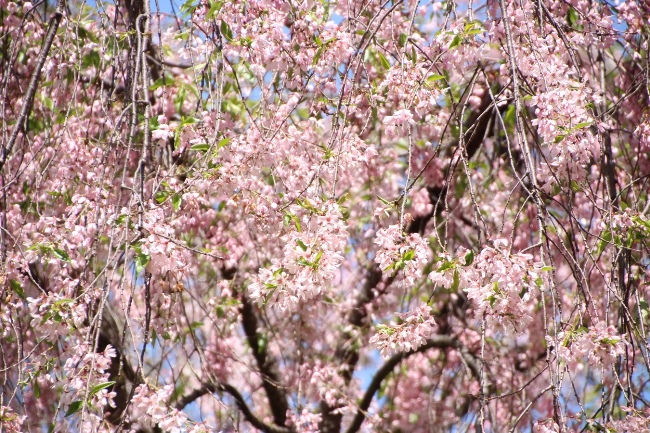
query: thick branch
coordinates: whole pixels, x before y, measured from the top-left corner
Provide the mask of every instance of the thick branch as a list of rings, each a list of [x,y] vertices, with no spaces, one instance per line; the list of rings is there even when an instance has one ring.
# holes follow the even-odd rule
[[[245,294],[243,294],[241,311],[242,317],[242,324],[247,337],[248,342],[256,361],[258,367],[262,376],[262,384],[267,396],[275,424],[285,426],[287,412],[289,408],[286,395],[280,384],[280,376],[276,361],[273,357],[269,356],[265,346],[259,346],[258,323],[257,316],[253,305]]]
[[[489,125],[491,111],[493,108],[493,102],[489,92],[485,92],[479,107],[470,117],[465,123],[465,143],[467,155],[469,161],[475,155],[484,139]],[[445,184],[443,185],[427,185],[426,188],[429,194],[429,198],[433,206],[433,210],[427,214],[414,218],[405,231],[409,233],[418,233],[423,234],[427,224],[437,210],[442,209],[438,204],[444,201],[449,185]],[[456,148],[458,143],[451,147]]]
[[[409,357],[414,354],[424,352],[432,348],[453,348],[458,350],[470,369],[474,377],[480,381],[480,367],[475,357],[456,337],[448,335],[436,335],[430,339],[423,345],[417,349],[397,354],[391,357],[376,373],[366,391],[360,404],[354,419],[346,431],[346,433],[356,433],[361,426],[366,416],[366,413],[373,399],[375,394],[380,388],[383,381],[401,361]]]
[[[382,279],[383,273],[377,264],[375,262],[368,268],[366,280],[355,302],[354,306],[348,315],[347,322],[356,329],[360,328],[363,324],[367,316],[366,306],[374,299],[374,295],[373,291],[377,285]],[[336,349],[335,359],[338,364],[340,364],[339,370],[347,385],[350,381],[356,365],[359,359],[359,350],[354,343],[354,330],[344,332],[338,339],[339,343]],[[322,418],[320,428],[323,433],[339,433],[342,419],[342,415],[337,407],[333,407],[322,401],[320,406]]]
[[[487,130],[490,118],[490,112],[493,102],[487,91],[480,106],[467,121],[466,144],[468,159],[472,158],[479,149]],[[353,308],[347,318],[347,322],[355,329],[362,327],[367,315],[366,307],[374,298],[373,291],[384,275],[377,265],[373,264],[368,270],[366,281],[356,300]],[[339,344],[336,351],[336,359],[341,365],[340,372],[348,385],[359,358],[359,350],[353,343],[353,336],[351,332],[344,332],[339,339]],[[444,200],[448,186],[427,186],[431,201],[434,205],[434,210],[429,214],[415,219],[407,228],[407,232],[412,233],[418,232],[422,233],[427,223],[432,217],[435,210],[441,208],[435,203]],[[335,407],[331,407],[322,401],[321,406],[322,419],[321,424],[321,431],[325,433],[334,433],[340,431],[342,416]],[[389,286],[391,281],[387,281],[385,286]]]
[[[19,116],[14,127],[8,142],[4,147],[2,157],[0,160],[0,170],[2,170],[7,159],[12,150],[19,133],[26,131],[25,127],[31,111],[42,69],[47,58],[64,12],[64,0],[58,0],[57,7],[50,19],[48,23],[48,31],[43,48],[39,54],[35,68],[32,74],[23,105]]]
[[[275,425],[270,425],[265,423],[253,414],[239,391],[231,385],[226,383],[221,383],[205,382],[198,388],[186,395],[181,397],[174,406],[178,411],[182,410],[188,405],[204,395],[219,392],[224,392],[232,396],[235,402],[247,421],[256,428],[266,433],[289,433],[293,431],[288,428]]]

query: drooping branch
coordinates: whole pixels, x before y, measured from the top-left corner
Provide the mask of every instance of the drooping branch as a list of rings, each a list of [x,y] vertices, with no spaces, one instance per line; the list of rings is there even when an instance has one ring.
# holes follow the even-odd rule
[[[0,170],[2,170],[14,146],[19,133],[27,131],[25,126],[29,118],[43,67],[51,49],[55,36],[64,13],[65,5],[65,0],[58,0],[57,6],[48,23],[48,30],[43,47],[39,54],[35,68],[32,74],[22,108],[6,146],[3,146],[3,151],[0,160]]]
[[[290,433],[294,430],[281,426],[266,424],[255,415],[248,406],[240,392],[233,386],[226,383],[204,382],[200,387],[185,395],[179,398],[174,406],[177,410],[181,410],[194,401],[207,394],[211,394],[217,392],[224,392],[228,394],[234,399],[237,406],[244,416],[247,421],[256,428],[266,433]]]
[[[421,353],[433,348],[452,348],[458,350],[460,354],[475,378],[480,381],[481,373],[479,362],[476,358],[455,336],[447,335],[436,335],[428,340],[425,344],[414,350],[407,352],[402,352],[393,356],[387,361],[382,366],[375,374],[362,399],[355,416],[345,433],[355,433],[358,431],[366,417],[366,413],[373,399],[375,394],[380,388],[382,383],[400,362],[417,353]]]

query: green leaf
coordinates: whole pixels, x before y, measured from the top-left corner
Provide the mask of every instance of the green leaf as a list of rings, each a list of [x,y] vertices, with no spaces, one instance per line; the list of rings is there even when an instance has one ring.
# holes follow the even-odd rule
[[[170,85],[174,83],[174,79],[171,75],[165,74],[164,76],[157,79],[149,88],[150,91],[153,91],[161,87]]]
[[[296,239],[296,242],[300,247],[303,251],[307,251],[308,248],[307,245],[305,245],[303,241],[299,239]]]
[[[301,258],[297,260],[297,263],[303,266],[312,267],[313,267],[313,263],[309,261],[304,258]]]
[[[313,263],[313,267],[316,268],[318,267],[320,261],[323,254],[323,251],[319,251]]]
[[[58,259],[66,262],[70,262],[70,258],[66,251],[60,248],[54,248],[51,250],[55,253],[54,254]]]
[[[390,69],[391,66],[389,61],[387,59],[382,53],[378,51],[377,54],[377,56],[381,65],[384,69]]]
[[[109,382],[104,382],[94,386],[90,389],[89,396],[93,396],[103,389],[113,386],[116,382],[114,381],[107,381]]]
[[[24,300],[25,299],[25,295],[24,291],[22,287],[18,281],[12,279],[9,282],[11,288],[20,298]]]
[[[433,74],[427,78],[427,81],[430,82],[438,81],[442,80],[446,78],[444,75],[437,74]]]
[[[57,309],[63,305],[68,304],[73,304],[75,301],[72,299],[66,298],[55,301],[56,302],[52,303],[52,306],[57,308]]]
[[[467,252],[465,256],[465,266],[469,266],[473,263],[474,259],[474,252],[470,250],[470,251]]]
[[[555,269],[551,266],[545,266],[541,268],[541,272],[546,272],[554,270]]]
[[[404,254],[403,259],[405,261],[413,260],[415,257],[415,251],[413,250],[409,250]]]
[[[387,206],[391,206],[391,208],[394,204],[394,202],[391,202],[379,196],[377,196],[377,199],[383,203],[383,204]]]
[[[71,416],[80,410],[83,405],[83,401],[78,400],[73,402],[72,402],[69,407],[67,413],[66,411],[65,417],[67,417]]]
[[[612,240],[612,235],[611,231],[607,230],[601,234],[600,238],[601,238],[598,243],[598,247],[597,251],[600,255],[611,242]]]
[[[142,272],[150,261],[151,258],[148,254],[140,253],[136,256],[135,260],[136,268],[136,273],[138,274]]]
[[[577,124],[573,129],[575,130],[582,129],[591,125],[593,123],[590,121],[586,121],[588,122],[582,122]]]
[[[182,196],[179,194],[174,194],[172,197],[172,204],[175,211],[178,211],[180,208],[182,200]]]
[[[324,48],[323,46],[320,46],[317,50],[314,56],[312,63],[313,66],[317,65],[319,60],[322,55]]]
[[[98,52],[94,50],[84,56],[82,60],[82,68],[87,68],[92,66],[97,67],[101,66],[100,65],[100,60],[101,62],[100,56]]]
[[[181,122],[181,126],[184,126],[194,124],[200,122],[200,120],[196,118],[189,116],[191,117],[183,117]]]
[[[600,342],[609,345],[615,345],[621,341],[622,340],[618,337],[608,337],[600,339]]]
[[[400,33],[399,38],[399,46],[403,48],[406,44],[407,40],[407,35],[403,33]]]
[[[452,41],[449,47],[449,49],[451,49],[461,44],[462,40],[462,39],[460,35],[456,35]]]
[[[33,381],[33,389],[34,397],[37,399],[39,399],[41,395],[39,383],[37,378],[36,377]]]
[[[128,216],[129,215],[124,214],[121,214],[115,221],[116,225],[118,226],[124,224]]]
[[[222,20],[220,26],[221,33],[228,42],[232,41],[233,39],[233,34],[231,29],[227,22],[226,22]]]
[[[454,263],[450,261],[444,261],[437,270],[437,272],[441,272],[452,268],[454,267]]]
[[[458,290],[460,283],[460,279],[458,270],[454,270],[452,285],[450,289],[454,292],[455,292]]]
[[[217,148],[220,149],[224,147],[231,142],[231,138],[225,138],[221,140],[220,140],[217,145]]]
[[[577,11],[573,7],[569,7],[568,13],[567,16],[567,20],[570,26],[573,27],[577,24],[578,20],[578,15]]]
[[[516,117],[516,109],[514,104],[511,104],[506,111],[505,117],[504,118],[504,122],[508,125],[514,125]]]
[[[223,5],[223,0],[218,0],[220,1],[213,1],[207,14],[206,15],[206,20],[212,20],[217,13],[219,12]]]
[[[205,143],[197,143],[199,144],[195,144],[190,147],[190,150],[195,151],[199,151],[204,152],[208,150],[209,150],[210,147],[209,144]]]
[[[154,196],[157,203],[161,204],[169,197],[170,193],[169,191],[163,190],[159,190]]]

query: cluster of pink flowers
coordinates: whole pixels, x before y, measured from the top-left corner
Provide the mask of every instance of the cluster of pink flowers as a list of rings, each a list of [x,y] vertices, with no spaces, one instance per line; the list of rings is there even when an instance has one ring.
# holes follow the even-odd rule
[[[292,229],[282,238],[284,242],[283,255],[281,259],[274,259],[270,267],[261,269],[249,286],[251,297],[261,303],[272,300],[272,304],[281,309],[293,310],[303,301],[311,300],[325,292],[333,280],[343,258],[342,254],[348,239],[348,232],[338,205],[333,202],[327,202],[320,205],[312,203],[306,199],[302,204],[309,212],[303,212],[297,205],[292,208],[295,212],[291,218],[298,218],[295,214],[302,214],[302,224],[291,221]]]
[[[607,426],[608,430],[618,433],[633,433],[650,431],[650,409],[639,410],[629,407],[622,406],[621,408],[626,414],[625,419],[612,421]]]
[[[384,117],[383,123],[386,127],[386,132],[389,137],[397,137],[399,133],[403,135],[401,136],[406,136],[407,131],[410,126],[415,125],[415,121],[412,112],[408,109],[403,109],[395,111],[392,115]]]
[[[3,432],[10,433],[20,433],[24,431],[22,426],[27,416],[20,416],[13,411],[11,407],[5,406],[0,406],[0,428],[2,426]]]
[[[29,307],[31,319],[31,326],[37,331],[39,335],[47,335],[51,338],[62,335],[66,335],[73,329],[84,328],[84,322],[87,317],[86,305],[82,302],[79,302],[69,298],[66,298],[60,294],[51,292],[35,298],[28,297],[27,300]]]
[[[556,422],[551,419],[545,419],[547,420],[537,421],[533,427],[533,433],[559,433],[560,429]]]
[[[376,334],[371,337],[370,344],[378,348],[383,356],[388,356],[391,354],[401,352],[408,352],[424,345],[433,332],[436,323],[430,313],[431,309],[428,305],[424,304],[405,313],[396,313],[397,320],[391,321],[389,325],[376,325]]]
[[[557,354],[560,359],[571,365],[584,362],[585,360],[591,365],[612,365],[618,356],[624,354],[626,343],[625,336],[619,334],[614,326],[599,322],[593,326],[586,328],[580,328],[574,331],[564,331],[557,334],[557,340],[550,336],[546,337],[547,345],[551,346],[555,346],[554,340],[558,342]]]
[[[392,225],[387,228],[383,228],[378,230],[375,237],[374,242],[379,247],[376,253],[375,260],[379,265],[382,270],[393,274],[400,272],[402,284],[406,286],[412,286],[416,281],[422,277],[422,268],[428,262],[430,254],[430,249],[426,241],[417,233],[405,235],[399,225]]]
[[[146,265],[146,269],[153,274],[160,275],[164,275],[170,272],[180,277],[186,272],[186,264],[183,256],[185,251],[176,243],[171,241],[176,238],[174,229],[165,223],[165,215],[161,208],[155,208],[147,212],[143,222],[144,229],[149,233],[141,242],[141,253],[146,255],[148,258]]]
[[[114,400],[116,393],[110,387],[108,370],[111,365],[111,358],[117,357],[115,349],[109,344],[101,353],[94,353],[87,343],[78,343],[73,348],[74,355],[66,360],[63,369],[65,379],[63,383],[65,384],[63,396],[63,401],[70,406],[76,402],[84,402],[85,409],[110,406],[115,407]],[[95,412],[89,415],[96,415]],[[55,385],[51,382],[50,386]]]
[[[413,216],[421,216],[429,214],[433,211],[433,205],[430,200],[428,192],[426,188],[421,188],[411,195],[412,202],[411,207],[413,212]]]
[[[460,248],[458,258],[451,260],[448,256],[437,269],[429,275],[430,280],[445,287],[464,290],[475,305],[477,315],[481,316],[484,312],[487,317],[504,325],[520,326],[530,321],[533,295],[541,283],[540,276],[541,268],[534,264],[532,255],[523,253],[511,254],[508,247],[508,240],[498,239],[493,242],[493,246],[486,246],[475,258],[473,253]]]
[[[313,413],[305,408],[300,414],[296,414],[293,412],[291,412],[290,417],[290,425],[294,428],[297,433],[316,433],[320,432],[321,414],[317,413]]]
[[[337,370],[337,369],[332,366],[316,364],[311,370],[311,376],[309,379],[309,383],[316,391],[319,397],[332,406],[345,403],[345,394],[340,391],[345,388],[345,382]]]
[[[200,433],[206,431],[204,426],[190,422],[185,414],[173,408],[168,408],[168,402],[174,390],[174,385],[167,385],[160,388],[156,389],[146,384],[141,384],[136,388],[132,402],[132,410],[130,417],[134,424],[131,432],[136,432],[138,427],[144,427],[156,425],[163,430],[172,433]]]

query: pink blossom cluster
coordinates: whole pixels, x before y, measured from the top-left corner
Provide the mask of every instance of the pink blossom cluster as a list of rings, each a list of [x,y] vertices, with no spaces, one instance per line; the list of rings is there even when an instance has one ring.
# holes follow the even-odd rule
[[[600,322],[588,328],[580,328],[574,331],[564,331],[557,334],[557,340],[551,336],[546,337],[547,345],[551,346],[555,345],[554,340],[558,342],[557,354],[560,359],[569,364],[573,365],[585,362],[586,360],[589,365],[613,365],[617,357],[625,353],[625,348],[627,343],[624,335],[620,335],[614,326],[605,324],[604,322]]]
[[[547,420],[537,421],[533,427],[533,433],[558,433],[561,431],[559,427],[556,422],[551,419],[545,419]]]
[[[35,298],[27,297],[31,319],[31,324],[37,331],[39,335],[49,336],[51,338],[62,335],[67,335],[72,329],[85,328],[84,323],[87,317],[87,309],[83,302],[79,302],[65,297],[58,293],[47,293]]]
[[[174,385],[166,385],[157,389],[145,384],[141,384],[136,388],[132,403],[132,410],[130,417],[135,423],[135,425],[144,427],[148,426],[157,425],[162,429],[171,433],[194,432],[198,433],[202,431],[200,426],[196,425],[187,428],[190,424],[185,414],[173,408],[168,408],[168,402],[170,397],[174,390]],[[132,429],[133,433],[138,429]]]
[[[644,172],[650,171],[650,119],[646,119],[646,121],[638,125],[634,132],[634,137],[638,143],[637,147],[636,152],[638,156],[636,158],[641,166]]]
[[[435,328],[435,322],[430,313],[431,309],[428,305],[424,304],[405,313],[396,313],[397,319],[390,322],[390,325],[377,325],[375,334],[371,337],[369,343],[379,349],[382,355],[386,357],[392,354],[402,352],[408,352],[416,349],[425,344]]]
[[[116,394],[108,385],[92,392],[93,387],[108,383],[108,371],[111,365],[111,358],[116,358],[116,350],[109,344],[102,352],[96,353],[85,343],[78,343],[73,348],[75,354],[66,360],[62,370],[65,375],[63,401],[68,404],[78,401],[86,402],[87,407],[115,407],[114,400]],[[50,386],[54,386],[55,382],[53,377],[49,377]]]
[[[387,228],[383,228],[378,230],[375,236],[374,242],[378,247],[375,258],[375,262],[378,263],[381,269],[390,273],[395,274],[399,272],[402,278],[401,284],[408,287],[412,286],[416,281],[422,277],[422,267],[428,262],[430,251],[428,244],[419,234],[415,233],[407,235],[402,232],[399,225],[391,225]]]
[[[410,126],[415,125],[414,117],[410,109],[402,109],[396,111],[391,115],[384,117],[383,122],[386,127],[386,132],[389,137],[398,137],[398,135],[404,138],[407,134]]]
[[[615,420],[608,423],[607,428],[616,433],[632,433],[650,431],[650,410],[647,409],[643,410],[638,410],[631,407],[622,406],[621,410],[626,413],[625,417],[620,420]]]
[[[424,188],[421,188],[413,193],[411,197],[412,200],[411,207],[414,216],[421,216],[429,214],[433,211],[433,205],[430,200],[428,191]]]
[[[322,418],[320,414],[311,412],[305,408],[299,415],[291,411],[290,418],[290,425],[294,428],[297,433],[316,433],[320,432],[320,422]]]
[[[341,391],[345,386],[345,382],[343,378],[336,368],[326,365],[320,365],[316,364],[310,371],[311,375],[309,379],[310,386],[314,388],[321,399],[322,399],[332,406],[345,403],[345,396]]]
[[[20,433],[24,431],[22,426],[24,422],[27,417],[26,415],[21,416],[17,414],[13,411],[11,407],[5,406],[0,406],[0,426],[4,432],[9,433]]]
[[[438,269],[429,275],[430,280],[447,288],[464,290],[476,309],[475,314],[480,318],[483,314],[503,325],[519,327],[531,320],[532,301],[535,293],[539,288],[540,269],[534,264],[532,255],[523,253],[511,254],[508,247],[508,241],[504,239],[493,240],[493,246],[485,246],[477,256],[460,248],[458,258],[451,260],[443,260]]]
[[[270,267],[261,269],[249,286],[251,298],[263,304],[272,299],[272,304],[281,309],[293,310],[302,302],[314,299],[327,291],[329,286],[335,277],[343,257],[342,253],[348,239],[348,232],[338,205],[333,202],[314,204],[307,200],[302,204],[310,211],[306,212],[294,205],[293,210],[298,214],[302,214],[303,229],[297,230],[298,226],[291,222],[293,229],[282,237],[284,244],[282,259],[273,259]]]

